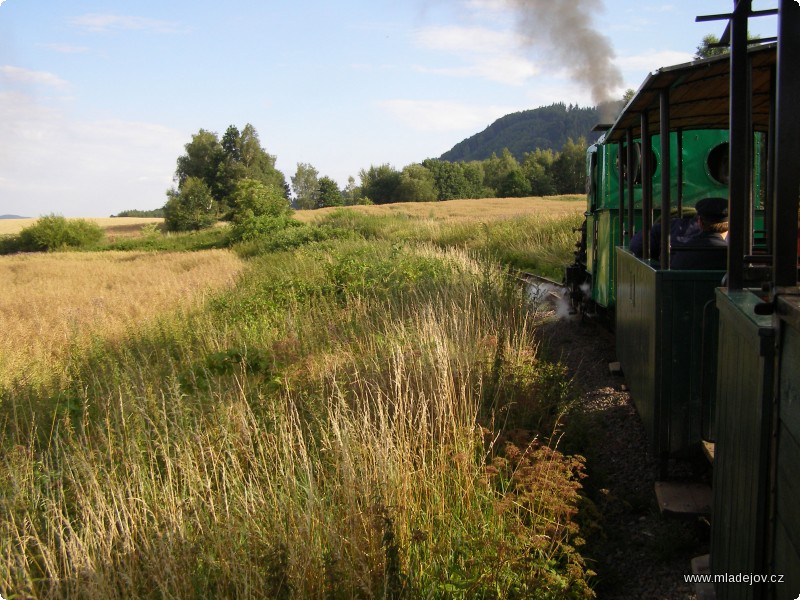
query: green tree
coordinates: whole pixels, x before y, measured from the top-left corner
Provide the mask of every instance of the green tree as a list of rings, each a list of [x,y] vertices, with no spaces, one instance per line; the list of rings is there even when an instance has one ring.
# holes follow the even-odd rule
[[[241,222],[247,219],[264,216],[273,217],[278,217],[289,213],[289,203],[280,190],[271,184],[266,184],[256,179],[243,179],[238,182],[232,199],[234,217],[234,222]]]
[[[245,178],[254,179],[273,186],[279,190],[284,190],[286,186],[285,176],[275,168],[276,156],[268,154],[262,146],[256,129],[249,123],[243,127],[240,135],[239,144],[242,165],[245,169]]]
[[[225,160],[225,153],[216,133],[201,129],[198,133],[193,135],[191,141],[185,145],[186,153],[178,157],[175,178],[180,190],[188,178],[202,179],[213,195],[215,189],[219,189],[218,180],[218,174]]]
[[[422,165],[418,164],[413,164],[405,167],[401,172],[400,181],[396,191],[396,195],[397,201],[406,202],[421,202],[436,201],[438,196],[433,173]]]
[[[570,137],[553,163],[552,171],[557,193],[568,194],[583,193],[585,189],[585,171],[587,143],[585,138],[581,137],[576,143]]]
[[[629,101],[635,96],[636,92],[633,88],[628,88],[624,93],[622,99],[622,105],[623,107],[628,104]]]
[[[217,206],[210,189],[204,180],[198,177],[188,176],[179,190],[172,189],[167,192],[168,200],[164,207],[165,224],[168,231],[187,231],[203,229],[214,224],[217,219]]]
[[[314,209],[317,205],[317,197],[319,189],[318,171],[312,165],[305,163],[298,163],[295,175],[291,177],[292,186],[295,198],[293,204],[294,208],[301,210]]]
[[[465,179],[467,179],[468,187],[466,198],[482,198],[493,196],[493,191],[484,185],[485,175],[484,167],[482,161],[473,161],[466,163],[461,163]]]
[[[720,39],[713,34],[708,34],[703,37],[701,44],[696,47],[694,59],[701,59],[724,55],[729,53],[729,46],[718,46]],[[751,42],[759,40],[760,36],[751,34],[748,32],[747,40]]]
[[[531,185],[520,168],[508,172],[497,191],[498,196],[503,197],[523,197],[531,195]]]
[[[246,169],[242,163],[240,141],[241,134],[236,126],[230,125],[223,136],[221,142],[221,146],[223,150],[223,161],[218,165],[216,180],[216,192],[211,190],[220,206],[220,210],[228,220],[232,218],[231,205],[232,197],[236,189],[236,183],[246,177]]]
[[[241,131],[233,125],[229,126],[220,142],[216,133],[201,129],[185,147],[186,153],[178,158],[175,176],[180,191],[188,177],[194,177],[203,180],[208,187],[224,218],[231,218],[232,197],[236,189],[237,182],[243,179],[253,179],[281,190],[286,188],[285,176],[275,168],[276,158],[265,151],[261,146],[257,131],[249,122]]]
[[[330,177],[325,176],[319,179],[317,199],[317,208],[321,208],[333,206],[342,206],[344,203],[344,198],[336,182]]]
[[[395,168],[388,164],[384,164],[377,167],[373,165],[367,170],[362,169],[360,172],[362,194],[376,204],[382,204],[396,202],[396,193],[400,183],[401,175]]]
[[[503,183],[511,172],[519,169],[519,163],[511,153],[508,148],[504,148],[499,158],[494,152],[490,158],[484,161],[484,181],[485,185],[497,191],[502,187]]]
[[[235,125],[230,125],[223,136],[221,142],[223,150],[227,158],[232,161],[241,162],[242,158],[241,145],[240,146],[241,135],[238,129]]]
[[[360,186],[357,185],[354,176],[348,176],[348,182],[343,191],[344,205],[350,206],[351,205],[356,205],[361,203],[362,193]]]
[[[729,52],[728,48],[724,46],[714,46],[720,42],[720,40],[715,34],[708,34],[703,37],[701,44],[696,47],[694,59],[700,59],[723,55]]]
[[[556,158],[556,153],[549,149],[538,149],[531,153],[525,153],[522,164],[522,170],[530,184],[531,190],[531,194],[537,196],[545,196],[557,194],[555,183],[553,179],[553,164]]]
[[[436,192],[438,200],[452,200],[466,198],[478,198],[483,178],[483,169],[475,166],[476,163],[466,164],[431,158],[422,161],[422,165],[432,173],[434,182],[436,186]]]

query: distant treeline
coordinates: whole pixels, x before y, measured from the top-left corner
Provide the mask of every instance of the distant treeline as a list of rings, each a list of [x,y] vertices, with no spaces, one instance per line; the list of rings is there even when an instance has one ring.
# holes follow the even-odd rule
[[[265,211],[276,216],[283,212],[282,208],[310,209],[361,204],[380,204],[404,202],[430,202],[457,199],[539,196],[582,193],[585,188],[585,155],[587,144],[585,137],[567,138],[559,150],[531,146],[518,158],[506,147],[482,160],[454,161],[431,158],[398,169],[389,164],[373,165],[359,172],[360,184],[351,176],[343,190],[331,177],[323,176],[310,164],[299,163],[289,185],[284,174],[275,168],[276,158],[262,147],[256,129],[249,123],[240,131],[232,124],[221,138],[216,133],[200,129],[185,146],[186,153],[178,157],[175,177],[178,186],[167,191],[168,200],[162,211],[126,211],[116,216],[164,216],[168,230],[188,230],[206,228],[219,219],[234,221],[241,225],[250,217],[263,216]],[[580,110],[569,107],[570,113]]]
[[[150,218],[164,218],[164,212],[163,207],[150,210],[139,210],[135,209],[122,211],[115,215],[111,215],[111,218],[120,217]]]
[[[345,205],[435,201],[491,197],[517,197],[583,193],[585,186],[585,150],[602,112],[614,113],[614,107],[582,107],[559,103],[503,116],[483,131],[459,143],[439,158],[429,158],[399,169],[390,164],[372,165],[358,173],[360,181],[351,176],[344,188],[308,163],[298,163],[295,174],[288,178],[275,167],[276,157],[264,150],[254,127],[247,123],[241,131],[232,124],[221,137],[214,132],[200,129],[185,146],[186,153],[178,157],[175,178],[178,186],[167,191],[168,201],[164,209],[121,211],[116,217],[169,217],[174,212],[194,212],[204,223],[220,219],[232,220],[238,209],[236,195],[242,181],[256,181],[270,190],[270,196],[281,195],[294,209],[310,209]]]
[[[587,146],[586,138],[579,138],[577,142],[569,138],[560,150],[540,149],[524,152],[520,161],[506,147],[482,161],[454,162],[438,159],[427,159],[418,164],[409,165],[399,171],[387,164],[360,171],[361,185],[353,190],[357,198],[367,198],[373,203],[438,201],[470,198],[539,196],[582,193],[585,188],[585,154]]]

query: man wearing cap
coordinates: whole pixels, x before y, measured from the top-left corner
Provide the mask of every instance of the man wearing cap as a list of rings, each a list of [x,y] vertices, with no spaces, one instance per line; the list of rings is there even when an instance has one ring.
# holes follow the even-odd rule
[[[725,198],[712,197],[699,200],[695,206],[697,213],[696,219],[700,229],[698,234],[688,237],[678,238],[672,246],[672,252],[670,262],[670,268],[680,270],[726,270],[727,264],[728,202]]]
[[[690,237],[700,232],[699,226],[696,221],[696,210],[691,207],[683,207],[682,212],[682,216],[678,217],[678,212],[677,207],[673,207],[670,212],[670,239],[675,240],[682,237]],[[660,217],[653,224],[651,228],[650,241],[650,248],[651,258],[655,260],[659,260],[660,251],[661,229],[661,220]],[[629,248],[632,253],[639,258],[643,258],[643,232],[638,230],[630,240]]]

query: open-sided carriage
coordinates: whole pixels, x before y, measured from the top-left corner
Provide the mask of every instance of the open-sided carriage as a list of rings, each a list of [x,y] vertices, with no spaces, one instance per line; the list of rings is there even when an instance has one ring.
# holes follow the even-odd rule
[[[703,17],[730,21],[722,40],[730,42],[731,54],[653,71],[587,157],[588,194],[586,226],[575,264],[567,269],[567,280],[591,310],[604,309],[613,316],[619,360],[649,438],[650,448],[663,464],[662,474],[668,477],[667,460],[713,442],[713,477],[711,573],[717,576],[716,593],[719,598],[797,598],[800,588],[800,484],[794,475],[800,464],[800,290],[798,286],[798,197],[800,193],[800,78],[795,75],[800,59],[800,6],[792,0],[780,0],[777,10],[753,12],[750,1],[736,0],[732,14]],[[653,220],[710,196],[728,197],[729,230],[726,269],[685,271],[669,268],[674,252],[670,235],[662,235],[657,248],[649,247]],[[777,37],[748,45],[747,24],[750,16],[778,14]],[[643,231],[643,256],[634,256],[629,247],[635,231]],[[736,574],[759,575],[753,586],[724,583]],[[723,146],[729,162],[719,162]]]

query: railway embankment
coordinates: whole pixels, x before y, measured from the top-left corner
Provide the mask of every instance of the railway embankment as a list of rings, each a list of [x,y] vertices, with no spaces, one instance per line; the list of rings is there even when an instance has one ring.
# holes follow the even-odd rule
[[[599,324],[582,320],[580,316],[558,317],[554,310],[540,326],[541,344],[548,358],[562,361],[569,369],[578,398],[562,441],[562,450],[583,454],[586,458],[588,477],[583,482],[587,500],[582,512],[582,528],[588,543],[582,550],[588,564],[597,574],[595,585],[598,598],[620,600],[649,598],[666,600],[695,599],[694,590],[684,577],[691,573],[691,559],[708,551],[708,522],[705,518],[664,516],[659,511],[653,487],[658,477],[658,465],[648,452],[645,431],[625,385],[624,375],[610,373],[609,364],[615,360],[614,336]],[[692,465],[671,465],[672,472],[679,475]]]

